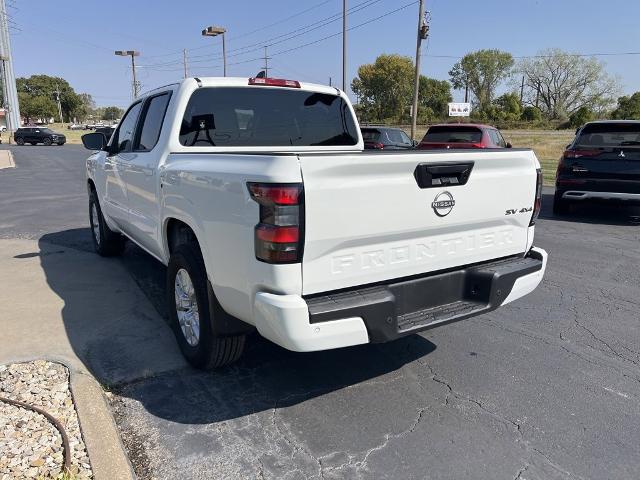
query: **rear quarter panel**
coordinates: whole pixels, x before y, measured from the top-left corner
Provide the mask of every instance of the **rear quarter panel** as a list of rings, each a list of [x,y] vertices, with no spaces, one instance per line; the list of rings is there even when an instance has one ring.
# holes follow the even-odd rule
[[[256,260],[254,250],[254,227],[259,221],[259,205],[250,198],[246,184],[250,182],[302,182],[297,155],[253,155],[214,153],[174,153],[169,155],[161,170],[162,186],[161,206],[164,232],[171,217],[189,224],[197,236],[202,251],[208,275],[217,297],[225,311],[253,325],[253,298],[257,291],[284,294],[301,294],[301,264],[271,265]],[[165,232],[165,254],[168,258]]]

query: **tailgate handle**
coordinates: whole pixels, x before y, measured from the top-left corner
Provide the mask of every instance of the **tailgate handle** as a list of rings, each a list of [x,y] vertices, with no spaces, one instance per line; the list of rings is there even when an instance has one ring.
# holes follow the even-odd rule
[[[420,188],[434,188],[446,186],[453,186],[466,184],[468,180],[474,164],[473,162],[464,162],[466,163],[446,164],[419,164],[414,172],[414,176]]]

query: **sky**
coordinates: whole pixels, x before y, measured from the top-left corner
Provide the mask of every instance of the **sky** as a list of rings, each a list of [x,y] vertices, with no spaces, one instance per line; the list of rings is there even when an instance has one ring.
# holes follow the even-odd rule
[[[183,77],[183,49],[187,49],[189,76],[222,76],[222,44],[220,38],[201,37],[201,30],[210,24],[226,27],[228,76],[252,77],[263,67],[264,45],[268,45],[270,76],[327,84],[341,85],[342,71],[342,0],[179,1],[159,0],[110,0],[106,2],[91,0],[6,0],[9,17],[15,76],[44,74],[66,78],[77,92],[90,93],[99,106],[116,105],[125,108],[131,101],[131,66],[129,58],[114,56],[114,50],[139,50],[137,73],[143,91],[178,81]],[[477,49],[494,48],[510,52],[517,57],[531,55],[548,48],[558,48],[579,54],[640,52],[640,29],[636,27],[640,12],[640,0],[483,0],[424,0],[431,19],[430,37],[422,46],[421,74],[438,79],[448,79],[448,72],[460,56]],[[381,53],[397,53],[415,58],[418,0],[347,0],[352,11],[348,16],[347,79],[350,84],[360,65],[373,62]],[[607,72],[618,77],[624,94],[640,90],[640,55],[606,55],[597,58],[606,63]],[[463,92],[454,92],[454,100],[461,100]]]

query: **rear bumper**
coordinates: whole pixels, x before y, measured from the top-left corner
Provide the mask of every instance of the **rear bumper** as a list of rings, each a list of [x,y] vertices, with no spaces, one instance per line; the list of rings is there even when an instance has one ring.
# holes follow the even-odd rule
[[[542,280],[546,267],[547,253],[541,249],[534,248],[524,257],[514,257],[470,266],[456,270],[380,285],[303,298],[295,295],[278,295],[262,292],[256,294],[254,306],[255,324],[260,334],[282,347],[295,351],[316,351],[367,343],[385,342],[407,335],[488,312],[513,301],[533,291]]]
[[[590,200],[603,201],[611,201],[634,202],[640,203],[640,193],[628,193],[610,192],[592,191],[568,190],[562,193],[562,199],[574,201],[586,201]]]

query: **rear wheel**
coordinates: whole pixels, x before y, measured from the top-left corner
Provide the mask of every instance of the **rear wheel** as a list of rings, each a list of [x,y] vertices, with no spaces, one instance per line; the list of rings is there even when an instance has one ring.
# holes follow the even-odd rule
[[[554,215],[566,215],[570,213],[570,205],[568,201],[562,198],[561,194],[556,193],[554,196],[553,207],[553,211]]]
[[[197,243],[191,242],[178,245],[171,256],[167,272],[167,297],[171,324],[183,355],[192,366],[199,369],[214,369],[236,361],[243,353],[245,342],[245,335],[227,336],[223,337],[215,335],[212,327],[215,319],[209,303],[209,285],[203,259]]]
[[[49,146],[52,144],[52,141],[50,137],[45,137],[43,141],[44,145]]]
[[[118,233],[112,231],[105,222],[97,197],[96,192],[92,191],[89,198],[89,213],[92,238],[95,250],[98,254],[105,257],[119,255],[124,251],[125,243],[125,238]]]

